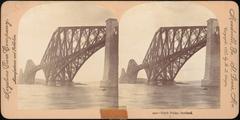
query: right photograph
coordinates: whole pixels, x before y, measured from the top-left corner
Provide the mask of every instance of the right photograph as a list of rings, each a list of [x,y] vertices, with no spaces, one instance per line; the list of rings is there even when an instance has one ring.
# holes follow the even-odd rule
[[[126,11],[119,21],[120,24],[119,29],[119,66],[120,70],[119,87],[119,106],[130,108],[160,109],[191,108],[197,109],[212,108],[220,108],[220,33],[218,21],[216,17],[208,8],[198,5],[190,3],[186,3],[176,4],[168,2],[163,2],[159,3],[145,3],[132,8]]]

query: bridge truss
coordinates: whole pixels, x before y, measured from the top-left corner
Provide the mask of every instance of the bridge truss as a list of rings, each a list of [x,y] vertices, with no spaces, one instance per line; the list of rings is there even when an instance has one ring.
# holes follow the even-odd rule
[[[182,26],[180,27],[161,27],[155,34],[141,66],[145,66],[144,68],[146,72],[148,79],[148,83],[151,84],[164,84],[173,83],[174,79],[179,71],[188,59],[195,53],[205,46],[206,46],[207,38],[207,27],[205,26]]]
[[[47,81],[47,83],[54,84],[59,83],[64,84],[72,81],[77,72],[88,58],[97,51],[103,47],[104,47],[105,43],[106,33],[106,27],[104,26],[79,26],[81,27],[75,26],[77,27],[59,27],[53,34],[43,57],[40,64],[41,68],[43,68],[44,73]]]

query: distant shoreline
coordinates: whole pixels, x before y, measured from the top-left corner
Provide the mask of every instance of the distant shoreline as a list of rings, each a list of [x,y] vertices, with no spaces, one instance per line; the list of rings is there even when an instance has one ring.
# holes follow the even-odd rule
[[[199,83],[200,85],[201,81],[202,80],[197,80],[193,81],[175,81],[175,84],[183,85],[187,85],[193,83],[194,84],[198,84]],[[74,85],[87,85],[93,83],[99,83],[99,85],[101,80],[97,81],[92,81],[84,83],[82,82],[74,82]],[[145,78],[138,78],[136,82],[137,83],[131,83],[134,84],[146,84],[147,83],[147,79]],[[46,84],[46,80],[37,78],[36,80],[35,78],[35,83],[33,84],[40,84],[45,85]],[[121,84],[123,83],[118,83]]]

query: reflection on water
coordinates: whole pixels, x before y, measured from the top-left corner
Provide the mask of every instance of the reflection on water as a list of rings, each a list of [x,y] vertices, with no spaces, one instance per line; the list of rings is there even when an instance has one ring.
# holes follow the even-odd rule
[[[162,87],[154,86],[150,86],[143,84],[119,84],[119,106],[127,106],[127,108],[135,107],[136,108],[219,108],[219,91],[217,88],[205,89],[201,87],[199,83],[191,83],[186,85],[166,86]],[[98,82],[94,82],[87,85],[77,85],[73,87],[54,87],[36,84],[34,85],[18,85],[18,105],[19,109],[76,109],[94,107],[102,107],[111,106],[112,104],[116,104],[117,97],[113,90],[106,89],[100,88]]]
[[[146,108],[198,108],[218,108],[219,106],[219,89],[217,88],[209,88],[207,89],[200,87],[200,81],[199,84],[193,84],[193,83],[185,85],[167,86],[161,86],[163,87],[155,86],[149,86],[142,84],[137,84],[139,85],[133,87],[133,84],[126,84],[121,86],[120,96],[119,97],[121,106],[122,105],[127,105],[128,109],[130,107],[134,107],[139,108],[137,107]],[[131,97],[128,96],[133,96]]]

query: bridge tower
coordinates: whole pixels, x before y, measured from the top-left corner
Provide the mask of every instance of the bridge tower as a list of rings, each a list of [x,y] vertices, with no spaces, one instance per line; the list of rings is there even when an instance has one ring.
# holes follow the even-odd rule
[[[107,20],[106,21],[106,31],[105,50],[105,55],[104,68],[104,72],[103,79],[100,83],[100,87],[107,89],[104,91],[105,96],[112,96],[112,97],[107,104],[103,105],[103,107],[119,108],[118,107],[118,66],[119,59],[118,52],[118,23],[117,19],[109,19]]]
[[[101,87],[109,87],[118,88],[118,52],[118,23],[117,19],[113,19],[111,18],[107,20],[106,21],[106,33],[105,50],[105,54],[104,71],[103,79],[101,82]]]
[[[203,87],[214,86],[220,86],[220,45],[219,28],[217,19],[209,19],[207,22],[207,38],[206,51],[206,55],[205,72],[204,78],[201,83],[201,84]]]

